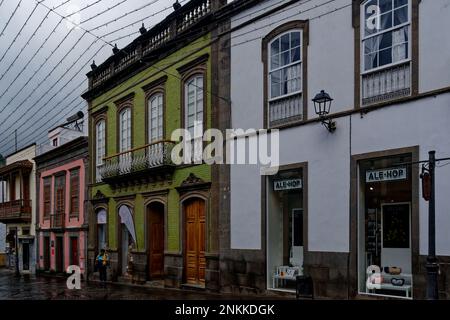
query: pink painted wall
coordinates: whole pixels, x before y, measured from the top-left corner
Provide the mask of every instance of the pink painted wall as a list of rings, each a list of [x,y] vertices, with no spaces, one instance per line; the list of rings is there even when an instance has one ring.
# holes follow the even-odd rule
[[[56,261],[56,235],[50,231],[50,219],[44,220],[44,179],[50,176],[52,180],[51,187],[51,213],[53,213],[54,207],[54,183],[55,179],[54,174],[66,171],[65,180],[65,221],[64,244],[64,269],[66,270],[70,263],[71,250],[70,245],[70,235],[77,235],[78,239],[78,253],[79,263],[82,273],[84,273],[86,260],[85,249],[87,233],[82,231],[71,230],[71,228],[80,228],[84,223],[85,210],[84,206],[85,198],[85,183],[86,175],[83,159],[79,159],[47,171],[42,172],[39,183],[40,185],[39,200],[39,218],[38,222],[41,229],[39,244],[39,256],[44,257],[44,236],[42,232],[50,232],[50,241],[54,241],[55,247],[51,248],[50,257],[50,269],[55,271]],[[71,219],[70,215],[70,170],[79,168],[79,216]],[[44,269],[44,259],[39,259],[39,268]]]

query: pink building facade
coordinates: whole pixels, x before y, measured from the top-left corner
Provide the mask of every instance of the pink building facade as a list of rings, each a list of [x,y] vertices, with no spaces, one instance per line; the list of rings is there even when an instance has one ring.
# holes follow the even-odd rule
[[[86,191],[87,141],[86,137],[81,137],[36,157],[37,169],[38,216],[37,220],[38,258],[37,264],[39,272],[54,273],[66,273],[69,266],[74,265],[79,266],[82,274],[85,273],[88,227],[85,207]]]

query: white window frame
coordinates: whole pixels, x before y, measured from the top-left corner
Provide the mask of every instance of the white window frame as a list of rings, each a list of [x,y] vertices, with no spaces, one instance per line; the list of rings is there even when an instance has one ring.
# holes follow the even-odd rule
[[[96,173],[97,179],[99,176],[99,170],[102,165],[103,165],[104,161],[105,160],[103,160],[106,155],[106,122],[103,118],[96,123]]]
[[[186,81],[184,85],[184,98],[185,96],[184,105],[184,120],[185,129],[189,131],[191,127],[189,125],[189,88],[192,82],[195,89],[194,114],[195,117],[194,122],[194,134],[191,138],[193,139],[198,138],[203,136],[204,126],[205,104],[204,94],[205,88],[205,78],[204,74],[195,74]],[[198,100],[200,95],[202,99],[201,108],[201,112],[200,110]],[[195,123],[201,124],[201,128],[196,128],[202,130],[196,130]],[[198,79],[202,79],[202,88],[198,84]],[[197,115],[202,114],[201,118],[199,120]]]
[[[120,111],[119,116],[119,152],[125,152],[131,149],[132,148],[131,137],[132,132],[131,127],[131,107],[127,107]],[[126,131],[124,131],[124,122],[126,122]],[[124,137],[125,132],[126,136]],[[126,141],[123,140],[126,139]]]
[[[408,21],[404,23],[390,28],[385,30],[379,31],[369,35],[365,36],[365,27],[366,21],[365,17],[366,5],[372,0],[367,0],[361,4],[360,9],[360,33],[361,37],[360,46],[360,53],[361,61],[360,65],[361,75],[364,76],[364,75],[374,73],[381,70],[388,69],[395,66],[404,64],[412,61],[412,27],[412,5],[411,0],[407,0],[408,2],[407,4],[398,8],[402,8],[408,5]],[[408,27],[408,57],[405,59],[381,66],[367,70],[365,70],[365,55],[364,42],[371,38],[377,37],[383,34],[394,32],[392,31],[403,29],[404,27]],[[377,0],[377,4],[380,2]],[[393,3],[396,0],[392,0]]]
[[[164,94],[161,92],[157,92],[151,96],[148,100],[148,143],[150,144],[162,140],[164,137]],[[154,103],[156,100],[156,117],[153,117]],[[156,128],[157,134],[155,138],[152,133]],[[156,119],[156,124],[154,123]]]
[[[269,53],[267,59],[268,59],[267,63],[268,67],[267,77],[268,85],[268,103],[272,102],[290,97],[291,96],[302,94],[303,82],[304,81],[303,76],[303,30],[298,28],[294,28],[287,31],[279,35],[268,43],[268,51]],[[296,32],[300,33],[300,60],[272,69],[271,60],[273,55],[272,52],[272,43],[278,40],[282,41],[281,40],[282,37],[287,34],[293,33]],[[271,74],[274,72],[288,68],[300,64],[300,81],[299,90],[297,91],[275,97],[272,97],[272,89]],[[289,47],[289,51],[294,48]]]

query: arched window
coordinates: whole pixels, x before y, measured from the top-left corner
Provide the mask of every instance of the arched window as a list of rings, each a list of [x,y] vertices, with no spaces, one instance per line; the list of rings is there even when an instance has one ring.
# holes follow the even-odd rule
[[[97,122],[96,127],[96,178],[97,182],[101,180],[100,172],[100,168],[103,164],[103,160],[106,155],[106,136],[105,132],[106,124],[105,120],[101,120]]]
[[[163,101],[164,97],[162,93],[155,93],[148,101],[148,131],[149,129],[148,136],[148,143],[150,143],[164,139],[163,138]]]
[[[185,83],[185,120],[184,118],[185,127],[190,133],[192,138],[199,137],[203,135],[203,128],[204,106],[204,79],[203,75],[196,75],[188,79]]]
[[[303,98],[303,29],[289,29],[281,33],[277,33],[275,37],[268,36],[270,39],[266,49],[268,53],[266,59],[268,83],[267,97],[268,103],[267,115],[269,127],[274,127],[285,124],[303,120],[304,107]]]
[[[132,146],[131,145],[131,109],[129,108],[125,108],[120,112],[119,117],[119,144],[120,152],[124,152],[130,150]]]

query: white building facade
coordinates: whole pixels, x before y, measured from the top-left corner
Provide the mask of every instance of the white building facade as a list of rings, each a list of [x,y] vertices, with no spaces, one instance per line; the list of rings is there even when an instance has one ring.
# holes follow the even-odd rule
[[[280,137],[280,167],[277,176],[262,176],[257,165],[230,166],[229,260],[224,269],[238,274],[236,279],[225,279],[224,287],[251,287],[257,292],[268,290],[293,292],[295,275],[311,276],[316,297],[351,299],[362,295],[372,297],[424,298],[426,293],[426,257],[428,253],[428,203],[421,197],[421,165],[408,163],[428,159],[429,151],[435,150],[437,159],[450,157],[450,128],[447,124],[450,114],[450,3],[446,0],[338,0],[268,1],[261,1],[234,16],[231,23],[231,124],[233,128],[278,129]],[[436,173],[436,251],[440,264],[440,296],[449,299],[450,289],[448,285],[450,253],[450,214],[450,166],[444,161],[439,163]],[[323,89],[333,98],[329,115],[336,124],[336,130],[331,132],[321,124],[312,100]],[[379,268],[383,278],[377,287],[370,268]]]

